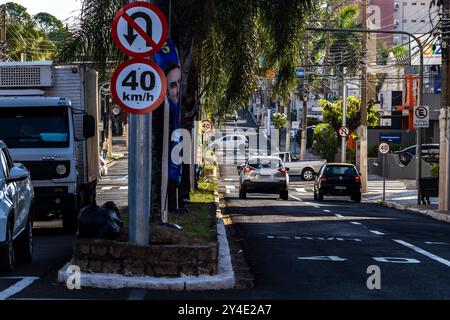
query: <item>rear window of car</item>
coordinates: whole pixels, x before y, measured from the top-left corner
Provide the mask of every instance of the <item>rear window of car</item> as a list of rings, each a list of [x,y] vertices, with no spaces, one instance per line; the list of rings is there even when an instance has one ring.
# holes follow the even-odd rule
[[[253,160],[249,160],[248,165],[256,169],[267,168],[281,168],[282,166],[282,162],[278,160],[272,159],[251,159]]]
[[[327,166],[325,169],[324,174],[327,175],[357,175],[357,173],[354,167],[342,166]]]

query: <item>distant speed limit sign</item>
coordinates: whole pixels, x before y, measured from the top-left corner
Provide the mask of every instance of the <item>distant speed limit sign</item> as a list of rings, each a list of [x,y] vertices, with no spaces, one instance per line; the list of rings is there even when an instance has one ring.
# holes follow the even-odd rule
[[[339,130],[339,135],[342,137],[348,137],[350,133],[350,131],[348,127],[344,126],[342,126]]]
[[[205,133],[211,131],[212,127],[212,123],[208,120],[204,120],[202,121],[201,122],[201,129],[203,133]]]
[[[151,112],[160,106],[164,101],[167,90],[167,81],[163,71],[159,66],[150,60],[140,59],[131,59],[122,64],[113,74],[111,82],[111,91],[115,102],[128,113],[137,114],[143,114]]]
[[[378,149],[380,153],[381,154],[385,155],[389,153],[390,151],[390,145],[388,143],[384,142],[382,142],[381,144],[380,142]]]

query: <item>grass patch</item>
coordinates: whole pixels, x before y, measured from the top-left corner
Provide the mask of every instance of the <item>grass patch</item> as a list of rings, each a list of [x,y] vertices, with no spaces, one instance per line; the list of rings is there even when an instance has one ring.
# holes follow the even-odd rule
[[[123,154],[112,154],[110,158],[112,160],[118,160],[123,158],[126,156]]]

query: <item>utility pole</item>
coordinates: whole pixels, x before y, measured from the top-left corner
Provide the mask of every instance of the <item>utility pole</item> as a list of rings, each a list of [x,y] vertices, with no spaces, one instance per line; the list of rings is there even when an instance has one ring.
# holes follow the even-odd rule
[[[367,67],[366,63],[367,51],[367,40],[368,34],[363,32],[362,37],[362,55],[361,72],[362,76],[361,87],[361,103],[359,137],[359,168],[361,175],[361,179],[362,191],[363,193],[367,192],[367,180],[368,176],[367,163]],[[362,21],[363,29],[367,29],[367,0],[363,0]]]
[[[307,108],[309,89],[309,73],[308,75],[309,67],[308,69],[309,61],[309,35],[308,31],[305,31],[305,71],[303,91],[303,103],[302,122],[301,137],[300,156],[300,160],[305,160],[306,155],[307,133],[307,118],[308,108]]]
[[[347,125],[347,106],[346,102],[347,98],[347,90],[346,73],[346,69],[344,66],[343,77],[343,93],[342,104],[343,108],[342,115],[343,115],[342,120],[342,125],[343,127]],[[346,162],[346,142],[347,138],[343,135],[341,138],[341,162],[344,163]]]
[[[441,47],[442,51],[441,78],[441,103],[440,126],[440,146],[439,169],[439,205],[438,209],[441,211],[448,211],[450,208],[450,180],[449,176],[450,170],[450,165],[448,159],[450,159],[450,143],[449,139],[450,135],[450,120],[449,89],[450,85],[449,80],[450,75],[449,56],[449,31],[448,27],[445,27],[450,19],[450,0],[444,0],[441,19],[442,37],[442,43]]]

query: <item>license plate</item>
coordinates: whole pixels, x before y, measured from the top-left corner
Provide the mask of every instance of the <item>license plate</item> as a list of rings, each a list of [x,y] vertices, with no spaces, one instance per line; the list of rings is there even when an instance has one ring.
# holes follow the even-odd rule
[[[338,190],[346,190],[346,187],[344,186],[336,186],[335,189]]]

